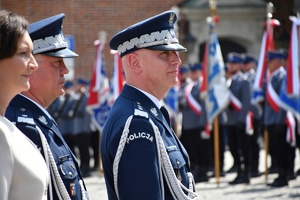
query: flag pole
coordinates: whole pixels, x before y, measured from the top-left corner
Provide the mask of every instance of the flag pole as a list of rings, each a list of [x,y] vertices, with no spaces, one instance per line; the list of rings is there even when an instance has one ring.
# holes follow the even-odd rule
[[[264,172],[265,177],[265,181],[267,184],[268,176],[268,162],[269,146],[269,134],[266,128],[264,128],[264,138],[265,154],[265,174]],[[270,19],[271,21],[273,14],[272,16],[273,10],[273,3],[269,2],[267,5],[267,14],[266,12],[267,18],[267,29],[270,29],[271,24]],[[267,74],[267,71],[266,72]]]
[[[218,117],[215,117],[214,120],[214,142],[214,154],[215,174],[216,182],[217,186],[219,186],[220,180],[220,166],[219,143],[219,134],[218,121]],[[209,4],[210,12],[212,20],[211,22],[212,24],[209,29],[210,33],[214,31],[215,21],[216,14],[217,8],[217,0],[208,0],[209,2]],[[207,50],[209,50],[209,47],[210,41],[208,40]],[[206,66],[210,66],[209,62],[210,62],[208,58],[207,57],[207,61],[208,65]],[[208,56],[208,53],[207,54]]]
[[[99,171],[99,175],[103,175],[102,160],[100,150],[100,146],[101,138],[102,132],[101,134],[102,128],[100,132],[100,130],[98,130],[99,137],[98,144],[99,149],[98,147],[98,156],[99,154],[98,161]],[[103,44],[107,43],[106,42],[107,35],[106,31],[102,31],[104,30],[100,31],[99,31],[98,35],[99,41]]]
[[[220,161],[219,156],[220,158],[219,151],[219,130],[218,121],[218,117],[215,117],[214,122],[214,156],[215,170],[215,174],[216,182],[217,186],[219,186],[220,180],[219,181],[220,177]]]

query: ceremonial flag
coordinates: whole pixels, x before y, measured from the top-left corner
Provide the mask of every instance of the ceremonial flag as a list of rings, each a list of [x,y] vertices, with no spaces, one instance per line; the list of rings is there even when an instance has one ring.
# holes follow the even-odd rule
[[[105,72],[103,59],[102,52],[104,46],[104,42],[99,42],[101,41],[97,40],[93,43],[96,47],[96,55],[95,57],[93,69],[92,76],[89,89],[89,96],[87,104],[87,111],[91,113],[93,123],[96,125],[97,129],[101,131],[102,128],[108,115],[108,113],[111,107],[109,104],[110,93],[109,82],[107,77],[106,76]]]
[[[299,107],[300,103],[300,99],[299,95],[288,95],[287,90],[287,80],[289,75],[287,73],[283,80],[282,87],[280,93],[280,99],[279,104],[280,108],[281,108],[287,111],[287,115],[285,121],[287,125],[287,128],[286,141],[292,145],[290,146],[295,146],[295,122],[296,124],[294,117],[295,116],[299,123],[300,119],[300,109]]]
[[[208,87],[208,79],[207,81],[208,77],[207,73],[208,65],[208,42],[206,42],[205,46],[204,55],[202,71],[202,75],[203,79],[202,84],[200,90],[200,94],[202,98],[206,96],[207,95]]]
[[[280,25],[279,21],[275,19],[268,19],[266,22],[266,29],[263,35],[261,48],[256,73],[254,80],[253,87],[252,101],[254,104],[258,104],[260,102],[264,100],[264,95],[262,87],[263,87],[263,84],[266,80],[267,59],[267,55],[268,51],[273,50],[274,50],[273,31],[274,27]]]
[[[299,33],[300,19],[290,15],[290,19],[293,23],[291,33],[291,37],[289,51],[288,57],[287,74],[288,79],[287,80],[287,93],[290,95],[295,95],[299,96],[299,72],[298,68],[299,54],[299,48],[298,50],[299,40],[298,42]]]
[[[204,78],[203,82],[208,81],[208,86],[207,84],[208,92],[206,98],[206,107],[208,115],[208,119],[209,123],[212,123],[215,117],[223,110],[228,106],[230,93],[228,87],[227,89],[226,82],[224,64],[218,39],[217,34],[213,31],[214,25],[213,19],[210,16],[207,21],[210,27],[210,31],[207,49],[208,53],[204,53],[208,56],[207,61],[208,61],[206,70],[207,74]]]
[[[113,99],[115,100],[119,95],[123,87],[125,79],[124,78],[124,72],[123,74],[121,59],[118,52],[119,51],[111,50],[111,54],[115,55],[114,56],[114,60],[113,77]]]
[[[292,16],[291,15],[290,19],[293,23],[292,27],[290,44],[288,58],[288,63],[286,67],[286,75],[284,79],[280,93],[280,97],[281,101],[280,107],[281,107],[286,110],[289,111],[300,121],[300,103],[299,84],[299,80],[298,59],[299,51],[298,47],[299,43],[298,37],[299,33],[298,27],[300,26],[300,19]]]

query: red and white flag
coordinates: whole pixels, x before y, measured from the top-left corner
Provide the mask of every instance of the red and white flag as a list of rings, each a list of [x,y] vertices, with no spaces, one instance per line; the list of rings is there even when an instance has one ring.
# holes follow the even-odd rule
[[[263,35],[261,48],[256,73],[254,80],[253,87],[253,91],[252,100],[254,103],[258,103],[264,100],[264,94],[262,88],[263,82],[264,82],[266,78],[267,60],[267,55],[268,51],[273,50],[274,50],[273,31],[274,27],[280,25],[279,21],[275,19],[270,19],[265,22],[266,29]]]
[[[299,51],[298,47],[299,43],[299,35],[300,19],[293,16],[290,16],[290,20],[294,23],[292,24],[291,37],[288,57],[287,74],[287,93],[288,95],[297,96],[299,95],[299,72],[298,67],[299,57]]]
[[[93,69],[92,76],[89,89],[89,96],[86,110],[92,114],[92,120],[96,126],[98,130],[101,130],[107,117],[108,112],[110,108],[108,101],[110,97],[110,91],[108,78],[106,76],[103,61],[102,51],[105,43],[98,40],[97,39],[94,43],[94,44],[96,48],[96,52]]]
[[[119,51],[111,50],[111,54],[113,54],[114,58],[113,78],[113,94],[114,100],[118,97],[124,85],[125,80],[124,75],[122,68],[122,65],[120,56],[118,52]]]

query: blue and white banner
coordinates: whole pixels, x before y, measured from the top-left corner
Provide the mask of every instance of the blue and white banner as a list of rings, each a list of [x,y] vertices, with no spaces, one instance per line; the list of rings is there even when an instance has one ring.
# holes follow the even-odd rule
[[[208,115],[208,119],[209,123],[212,123],[215,117],[223,110],[227,107],[230,101],[230,93],[229,89],[226,84],[225,72],[223,59],[217,35],[215,32],[210,32],[210,39],[208,49],[208,63],[207,67],[208,85],[208,91],[206,101],[206,106]]]
[[[91,81],[89,91],[89,98],[87,104],[87,111],[91,113],[93,122],[97,128],[100,132],[108,115],[109,110],[111,105],[109,104],[111,96],[108,78],[107,77],[105,71],[102,52],[104,46],[104,42],[101,43],[98,39],[94,44],[96,48],[96,53]]]

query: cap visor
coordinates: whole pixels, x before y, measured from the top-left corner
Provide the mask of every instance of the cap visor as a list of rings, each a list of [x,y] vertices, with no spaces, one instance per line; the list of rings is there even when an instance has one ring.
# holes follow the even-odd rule
[[[179,44],[176,43],[174,44],[160,45],[148,47],[145,48],[149,49],[154,50],[171,51],[179,51],[183,52],[188,50],[187,49]]]
[[[64,49],[55,51],[51,51],[39,53],[41,54],[49,56],[56,57],[69,58],[76,57],[79,55],[70,50],[66,48]]]

